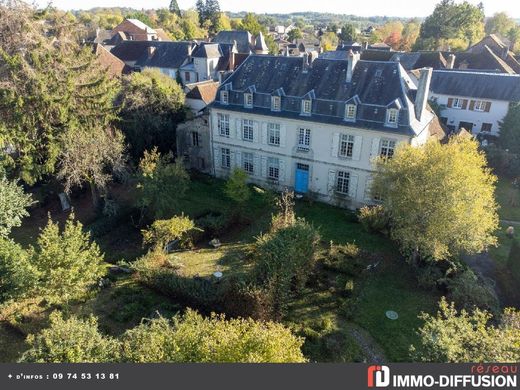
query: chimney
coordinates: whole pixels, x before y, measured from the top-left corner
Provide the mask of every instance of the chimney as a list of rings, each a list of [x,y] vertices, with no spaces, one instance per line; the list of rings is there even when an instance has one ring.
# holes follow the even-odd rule
[[[367,41],[366,41],[362,43],[362,51],[368,50],[368,45],[369,45]]]
[[[360,56],[359,53],[355,53],[351,50],[349,50],[348,55],[348,64],[347,71],[346,82],[351,82],[355,68],[356,65],[359,60]]]
[[[454,54],[450,54],[448,58],[447,69],[454,69],[456,57]]]
[[[506,59],[509,53],[509,48],[507,46],[503,46],[505,47],[502,50],[502,54],[501,58],[504,60]]]
[[[306,53],[304,53],[302,57],[303,64],[302,68],[302,72],[305,73],[309,72],[308,71],[309,65],[309,55]]]
[[[148,46],[147,50],[148,54],[149,59],[154,53],[156,49],[154,46]]]
[[[420,70],[420,78],[418,84],[415,102],[415,106],[414,104],[416,119],[419,121],[421,121],[426,109],[433,70],[432,68],[424,68]]]

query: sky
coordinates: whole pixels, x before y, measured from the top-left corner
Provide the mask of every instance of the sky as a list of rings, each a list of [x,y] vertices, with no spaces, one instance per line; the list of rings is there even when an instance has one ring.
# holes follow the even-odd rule
[[[351,14],[359,16],[379,16],[422,17],[431,14],[435,5],[439,0],[315,0],[254,0],[220,0],[221,9],[225,11],[246,11],[258,13],[286,13],[304,11],[329,12],[343,14]],[[170,0],[91,0],[87,1],[73,0],[52,0],[53,5],[59,8],[67,10],[72,9],[87,9],[95,7],[130,7],[138,9],[160,8],[168,6]],[[514,18],[520,18],[520,0],[482,0],[486,15],[490,16],[497,12],[504,11]],[[181,9],[189,8],[194,6],[196,0],[177,0]],[[45,5],[49,0],[37,0],[38,4]],[[469,0],[470,3],[478,4],[481,0]]]

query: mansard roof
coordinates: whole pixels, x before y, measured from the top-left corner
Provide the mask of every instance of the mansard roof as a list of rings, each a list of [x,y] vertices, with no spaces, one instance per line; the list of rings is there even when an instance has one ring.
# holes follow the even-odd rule
[[[416,87],[398,62],[357,61],[351,81],[347,82],[348,60],[316,59],[310,67],[305,65],[303,58],[276,56],[261,56],[251,55],[220,87],[229,91],[229,105],[219,103],[220,95],[215,102],[214,107],[243,111],[243,93],[254,85],[255,89],[253,112],[262,114],[329,123],[344,124],[345,102],[358,102],[358,117],[355,124],[350,123],[347,125],[401,133],[410,135],[420,133],[426,125],[418,123],[415,119],[413,103],[416,93]],[[399,118],[399,126],[395,129],[385,128],[386,108],[401,106]],[[300,116],[302,99],[308,98],[310,90],[313,92],[313,104],[311,116],[306,118]],[[282,111],[277,113],[270,111],[272,95],[282,95]],[[433,116],[430,112],[428,118],[430,122]]]

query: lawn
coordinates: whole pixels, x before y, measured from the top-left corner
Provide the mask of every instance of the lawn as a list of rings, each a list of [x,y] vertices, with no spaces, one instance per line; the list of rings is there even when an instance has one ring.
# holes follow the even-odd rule
[[[496,195],[497,201],[500,205],[499,214],[501,219],[505,220],[516,221],[520,222],[520,189],[512,184],[511,180],[504,178],[500,178],[497,184]]]
[[[342,294],[345,283],[344,276],[329,272],[321,278],[331,281],[307,287],[304,293],[290,302],[288,314],[284,323],[306,339],[304,351],[311,361],[363,361],[364,354],[359,344],[352,335],[352,328],[358,325],[365,329],[380,346],[390,361],[407,361],[409,346],[417,341],[415,331],[420,324],[417,315],[422,311],[432,312],[438,299],[436,294],[419,289],[412,274],[396,250],[395,244],[383,236],[365,232],[352,212],[315,202],[301,200],[296,203],[296,214],[314,225],[321,233],[323,250],[332,242],[339,244],[355,243],[369,254],[371,261],[380,261],[379,267],[369,274],[365,273],[356,278],[354,293],[357,298],[352,300],[350,314],[344,314],[346,299]],[[268,229],[274,209],[272,192],[253,187],[253,195],[243,212],[241,220],[219,238],[223,245],[217,249],[210,247],[207,242],[201,242],[192,250],[171,254],[169,260],[178,266],[180,275],[187,277],[208,277],[218,270],[226,276],[247,272],[250,266],[246,255],[256,237]],[[117,335],[138,324],[142,318],[149,318],[158,312],[168,317],[184,308],[175,302],[137,283],[131,276],[122,275],[113,279],[113,283],[86,302],[73,305],[70,311],[83,315],[93,314],[99,318],[100,328],[110,334]],[[120,260],[132,261],[143,253],[140,233],[131,216],[121,217],[118,224],[107,229],[103,220],[93,221],[83,217],[81,213],[77,216],[93,231],[94,237],[105,253],[108,263]],[[179,210],[194,219],[211,212],[234,215],[236,206],[224,195],[224,181],[202,176],[192,180],[189,191],[180,201]],[[32,243],[46,219],[44,211],[39,210],[25,220],[23,226],[14,232],[14,239],[26,245]],[[25,347],[22,337],[14,340],[13,354],[0,354],[0,359],[9,360]],[[384,317],[386,309],[399,312],[399,320],[392,322]],[[58,209],[52,211],[53,217],[62,220],[67,216]],[[8,331],[1,328],[0,339]]]

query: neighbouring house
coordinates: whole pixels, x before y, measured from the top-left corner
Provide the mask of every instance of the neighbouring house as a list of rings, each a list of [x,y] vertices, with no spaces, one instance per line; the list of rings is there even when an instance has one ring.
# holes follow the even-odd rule
[[[240,59],[237,59],[238,53],[237,48],[235,44],[222,44],[210,42],[210,43],[202,42],[193,51],[188,62],[180,68],[180,73],[184,84],[208,80],[219,80],[223,74],[233,71],[240,63]]]
[[[196,116],[201,115],[205,108],[214,101],[220,83],[213,81],[204,81],[199,83],[189,84],[185,85],[186,97],[185,104],[192,112]]]
[[[125,40],[140,41],[150,41],[159,40],[166,35],[162,31],[161,38],[156,30],[148,26],[144,23],[137,19],[126,19],[122,22],[112,30],[112,37],[121,33]]]
[[[427,104],[432,69],[422,69],[418,88],[398,62],[376,62],[359,60],[359,54],[350,53],[347,60],[317,59],[310,64],[305,58],[277,56],[251,56],[220,86],[215,101],[210,107],[210,131],[213,174],[218,177],[227,177],[233,168],[238,167],[247,172],[251,182],[274,189],[291,188],[301,194],[343,207],[354,208],[377,201],[377,195],[370,192],[373,170],[373,159],[379,156],[391,158],[399,143],[422,145],[431,137],[442,138],[440,123]]]
[[[122,61],[133,71],[140,71],[149,68],[158,69],[163,73],[173,78],[177,78],[179,69],[185,64],[189,62],[193,50],[197,46],[195,42],[184,42],[180,41],[176,42],[146,41],[124,41],[112,48],[111,53]]]
[[[452,132],[463,128],[475,135],[486,136],[498,136],[500,123],[508,112],[510,102],[520,101],[520,75],[516,75],[455,70],[435,70],[433,75],[430,87],[430,99],[439,106],[441,113],[441,120]]]
[[[255,41],[252,35],[248,31],[232,30],[228,30],[224,31],[220,31],[212,40],[213,43],[230,44],[235,44],[238,53],[242,55],[248,55],[254,52]]]
[[[187,169],[193,169],[210,174],[213,170],[213,162],[211,152],[209,121],[208,112],[191,120],[178,125],[176,132],[177,155],[182,158],[184,165]]]
[[[470,47],[467,51],[467,53],[479,54],[487,52],[491,52],[498,58],[506,63],[515,73],[520,74],[520,63],[511,50],[510,51],[509,42],[504,42],[504,40],[495,34],[490,34],[482,39],[481,41]]]
[[[105,68],[108,74],[109,74],[113,77],[119,77],[130,72],[130,70],[125,63],[115,56],[113,54],[100,44],[94,44],[94,53],[96,54],[99,61]]]

